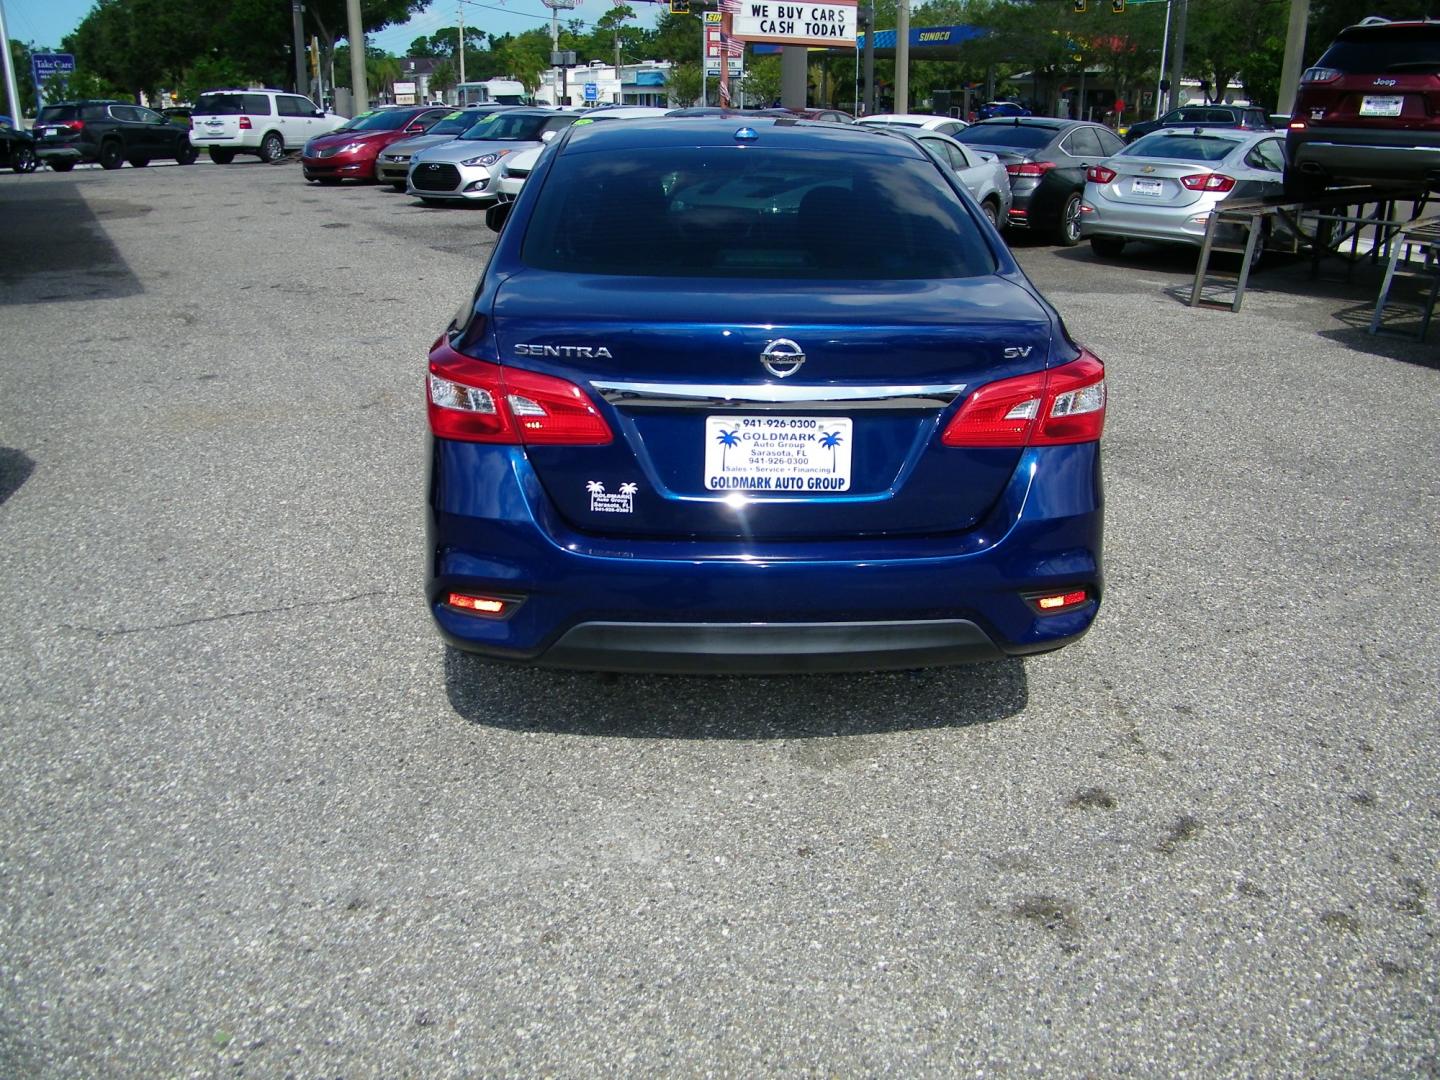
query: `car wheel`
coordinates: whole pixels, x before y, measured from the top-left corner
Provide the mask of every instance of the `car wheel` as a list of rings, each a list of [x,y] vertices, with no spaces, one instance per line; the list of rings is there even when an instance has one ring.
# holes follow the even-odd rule
[[[143,168],[147,166],[149,162],[149,159],[144,157],[132,157],[127,159],[132,167],[137,168]]]
[[[232,149],[211,147],[207,150],[211,161],[217,164],[224,165],[230,164],[234,159],[235,153]]]
[[[186,139],[178,145],[175,155],[175,161],[180,165],[184,166],[194,164],[198,157],[198,149]]]
[[[102,144],[99,154],[99,163],[105,170],[115,170],[121,168],[123,161],[122,149],[119,142],[111,140]]]
[[[57,160],[50,163],[52,170],[63,173],[71,171],[75,163],[71,160]]]
[[[1120,257],[1127,241],[1120,237],[1097,235],[1090,238],[1092,250],[1098,257],[1111,258]]]
[[[981,203],[980,209],[991,225],[997,229],[1000,229],[999,209],[997,203],[992,199],[988,199]]]
[[[1080,240],[1081,196],[1079,192],[1074,192],[1067,199],[1063,207],[1057,232],[1057,240],[1060,245],[1068,247],[1076,246]]]
[[[33,148],[22,145],[16,151],[12,163],[13,171],[17,173],[27,173],[36,171],[37,163]]]
[[[259,152],[261,160],[267,163],[275,163],[283,158],[285,151],[282,137],[277,132],[271,132],[266,134],[261,144]]]

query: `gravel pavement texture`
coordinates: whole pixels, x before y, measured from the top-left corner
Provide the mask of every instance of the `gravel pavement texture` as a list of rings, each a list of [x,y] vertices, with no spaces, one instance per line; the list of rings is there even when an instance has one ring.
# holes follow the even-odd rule
[[[1104,264],[1089,252],[1016,241],[1023,266],[1109,368],[1112,400],[1106,437],[1108,596],[1091,635],[1053,656],[945,671],[807,678],[624,678],[494,667],[445,651],[421,598],[424,351],[472,289],[491,243],[481,210],[431,210],[381,188],[307,188],[294,163],[0,174],[0,1077],[912,1074],[916,1076],[1440,1076],[1437,940],[1440,828],[1440,346],[1366,336],[1375,278],[1310,283],[1303,265],[1261,272],[1240,314],[1184,307],[1194,257],[1150,248]]]

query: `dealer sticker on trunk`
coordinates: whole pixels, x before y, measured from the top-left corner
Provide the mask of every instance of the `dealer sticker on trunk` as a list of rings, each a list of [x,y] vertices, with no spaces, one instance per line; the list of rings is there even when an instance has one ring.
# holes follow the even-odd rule
[[[849,417],[802,417],[761,414],[750,416],[707,416],[705,427],[705,488],[716,491],[738,491],[816,493],[846,491],[850,488],[854,422]]]

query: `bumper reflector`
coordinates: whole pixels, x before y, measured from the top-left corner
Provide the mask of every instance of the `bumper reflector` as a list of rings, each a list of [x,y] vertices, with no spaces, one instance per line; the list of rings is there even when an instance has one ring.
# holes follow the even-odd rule
[[[451,591],[446,598],[447,606],[479,615],[497,618],[504,618],[518,605],[518,601],[497,597],[470,595]]]
[[[1079,589],[1060,594],[1055,594],[1035,597],[1034,602],[1042,613],[1056,613],[1084,604],[1088,598],[1087,590]]]

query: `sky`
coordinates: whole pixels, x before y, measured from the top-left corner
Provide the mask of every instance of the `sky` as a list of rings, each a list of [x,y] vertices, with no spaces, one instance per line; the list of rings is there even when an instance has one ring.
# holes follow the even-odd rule
[[[92,8],[94,0],[2,0],[10,38],[58,49],[62,38],[73,30]],[[551,16],[540,0],[464,0],[466,25],[477,25],[488,33],[513,33],[548,25]],[[440,0],[402,26],[392,27],[369,36],[369,43],[401,56],[416,37],[430,35],[442,28],[456,24],[460,0]],[[561,21],[577,17],[591,24],[611,7],[609,0],[581,0],[573,12],[561,12]],[[661,9],[660,5],[637,0],[627,0],[636,11],[639,25],[652,26]]]

